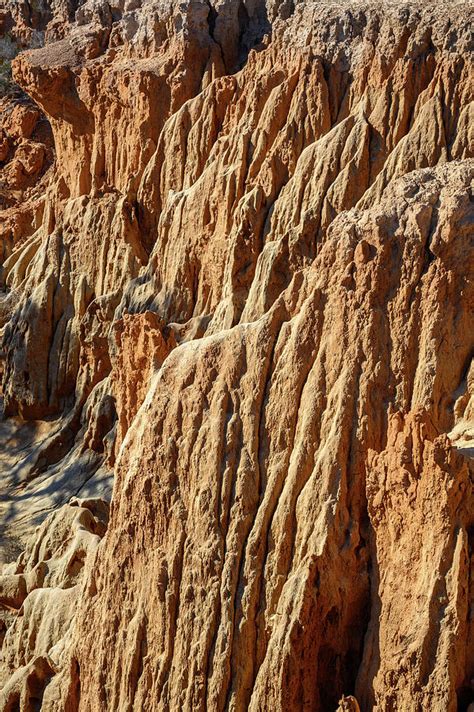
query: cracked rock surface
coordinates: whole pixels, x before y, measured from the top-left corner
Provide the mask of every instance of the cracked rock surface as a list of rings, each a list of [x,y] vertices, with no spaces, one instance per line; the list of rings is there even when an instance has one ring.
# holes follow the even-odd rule
[[[474,700],[474,208],[474,82],[471,2],[272,0],[24,0],[0,5],[0,57],[8,72],[0,84],[0,375],[3,418],[0,422],[0,710],[6,712],[313,711],[317,712],[470,711]]]

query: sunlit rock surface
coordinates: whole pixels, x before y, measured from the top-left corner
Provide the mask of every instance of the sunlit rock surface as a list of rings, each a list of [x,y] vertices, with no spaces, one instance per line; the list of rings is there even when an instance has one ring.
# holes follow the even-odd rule
[[[474,700],[473,462],[474,444],[474,210],[473,3],[252,0],[147,0],[7,2],[0,6],[1,107],[0,128],[0,326],[1,332],[0,511],[0,710],[14,712],[296,711],[465,711]]]

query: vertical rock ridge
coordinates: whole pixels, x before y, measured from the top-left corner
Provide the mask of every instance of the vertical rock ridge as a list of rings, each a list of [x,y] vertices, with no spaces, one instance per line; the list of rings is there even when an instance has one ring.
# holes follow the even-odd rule
[[[13,78],[32,99],[9,86],[0,123],[1,221],[1,370],[0,472],[2,476],[0,601],[1,619],[0,709],[57,712],[173,710],[337,710],[342,710],[465,709],[474,701],[471,608],[473,397],[473,224],[472,45],[469,2],[457,2],[449,9],[423,2],[397,3],[238,0],[126,0],[24,4],[0,10],[0,54],[25,49],[12,61]]]

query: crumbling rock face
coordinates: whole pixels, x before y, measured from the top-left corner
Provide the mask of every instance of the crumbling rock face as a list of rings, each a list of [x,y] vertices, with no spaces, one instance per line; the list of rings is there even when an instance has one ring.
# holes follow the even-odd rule
[[[0,698],[2,709],[20,709],[30,712],[45,704],[54,686],[51,682],[64,651],[64,641],[72,624],[84,574],[90,565],[96,548],[106,529],[108,514],[108,505],[100,500],[74,500],[50,516],[37,531],[34,540],[16,562],[5,567],[1,578],[0,601],[2,608],[8,610],[11,620],[2,642],[2,687]],[[48,685],[48,694],[43,693]]]
[[[41,224],[45,202],[42,193],[47,178],[45,174],[51,164],[53,156],[52,145],[52,138],[48,122],[35,105],[23,96],[7,95],[0,102],[0,211],[1,223],[0,228],[2,265],[15,248]]]
[[[367,482],[367,497],[377,563],[372,582],[372,616],[359,675],[363,707],[405,708],[412,704],[421,709],[431,706],[441,709],[457,709],[455,691],[469,688],[474,672],[472,653],[472,610],[474,593],[471,568],[473,512],[472,503],[473,467],[452,448],[446,435],[439,436],[425,412],[415,412],[406,417],[396,414],[390,421],[387,448],[370,461]],[[409,576],[411,582],[410,594],[399,582]]]
[[[436,260],[428,261],[426,251],[431,229],[441,235],[451,220],[463,222],[468,205],[458,206],[457,219],[446,208],[447,192],[464,196],[473,170],[455,166],[412,174],[393,187],[376,210],[342,214],[331,227],[324,246],[310,268],[297,275],[263,318],[176,348],[165,361],[127,435],[118,460],[110,529],[97,557],[94,578],[95,596],[83,598],[82,621],[101,615],[103,634],[88,637],[86,627],[78,629],[76,657],[88,685],[81,698],[81,708],[123,709],[134,700],[137,709],[179,707],[187,709],[329,709],[340,693],[356,686],[360,699],[389,710],[393,685],[375,657],[376,668],[383,681],[380,694],[362,663],[381,634],[391,641],[376,599],[384,595],[372,567],[383,567],[383,548],[373,536],[383,538],[390,553],[387,526],[377,520],[375,507],[395,485],[378,481],[371,452],[391,451],[393,436],[387,433],[387,410],[429,408],[440,430],[452,417],[441,393],[453,393],[463,376],[469,345],[448,357],[438,343],[463,343],[463,306],[456,298],[466,287],[472,266],[469,232],[441,245]],[[468,462],[444,443],[444,463],[429,456],[435,424],[417,436],[426,443],[426,464],[414,465],[437,483],[429,487],[438,511],[448,496],[454,520],[442,511],[439,526],[415,500],[415,521],[393,537],[406,552],[405,601],[396,620],[392,599],[401,596],[387,586],[391,628],[398,633],[409,601],[416,601],[437,551],[419,531],[418,515],[442,548],[454,554],[452,536],[457,527],[466,539],[472,511]],[[457,685],[470,674],[467,636],[443,647],[453,671],[436,695],[427,685],[426,698],[455,710]],[[469,592],[468,567],[461,585],[451,584],[451,567],[442,564],[433,572],[445,597],[439,605],[455,607],[467,626],[468,597],[459,602],[459,585]],[[146,629],[146,651],[128,687],[105,685],[105,680],[123,680],[120,670],[136,643],[135,612]],[[399,707],[409,706],[416,679],[409,667],[406,677],[397,676]],[[412,630],[433,624],[433,606],[414,608]],[[439,687],[438,656],[421,657],[410,662],[418,673],[425,664]],[[399,672],[410,650],[391,644],[385,655]],[[403,464],[422,456],[409,452],[392,467],[405,486]],[[108,644],[117,625],[123,626],[122,644],[111,653]],[[454,640],[455,619],[437,622]],[[391,558],[386,565],[398,586],[402,577]],[[414,576],[411,548],[421,558],[419,579]],[[100,611],[121,609],[121,618],[104,619]],[[439,299],[440,290],[454,278],[450,297]],[[145,585],[150,570],[158,573],[155,588]],[[435,226],[426,214],[440,201]],[[401,320],[408,300],[412,305],[411,321]],[[415,342],[424,359],[407,357]],[[369,603],[369,581],[373,576],[374,603]],[[184,676],[181,659],[193,661]],[[455,511],[462,495],[466,514]],[[371,609],[370,637],[363,640]],[[451,320],[445,310],[453,308],[459,317]],[[429,547],[424,559],[420,542]],[[126,570],[126,589],[119,587]]]
[[[448,11],[429,3],[211,1],[88,2],[49,4],[28,15],[27,3],[3,22],[28,47],[26,26],[41,29],[43,46],[23,52],[13,62],[14,78],[37,104],[12,110],[9,124],[23,127],[4,168],[15,184],[14,160],[28,176],[14,207],[26,216],[16,233],[3,231],[1,312],[4,414],[0,463],[6,493],[0,505],[3,559],[29,537],[26,553],[0,575],[0,603],[4,610],[0,708],[78,712],[112,710],[384,710],[465,709],[474,699],[472,558],[474,405],[472,311],[474,303],[472,6],[462,1]],[[27,133],[42,114],[48,117],[56,159],[47,172],[37,166]],[[108,526],[106,511],[113,476],[113,493]]]

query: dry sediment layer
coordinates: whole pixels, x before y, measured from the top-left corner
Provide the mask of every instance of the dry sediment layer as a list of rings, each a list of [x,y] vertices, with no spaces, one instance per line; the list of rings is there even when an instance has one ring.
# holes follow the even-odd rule
[[[220,2],[89,3],[53,8],[44,47],[21,54],[14,62],[14,76],[51,122],[56,157],[42,193],[27,205],[32,217],[4,239],[4,374],[5,428],[24,448],[5,477],[7,534],[23,535],[52,510],[20,559],[0,576],[0,601],[6,609],[0,709],[43,710],[335,710],[342,695],[355,695],[340,708],[368,710],[463,710],[474,699],[473,600],[472,566],[474,397],[473,332],[473,74],[470,3],[460,2],[448,10],[429,3]],[[105,502],[113,473],[113,495],[107,532]],[[45,537],[54,538],[55,547],[41,548]],[[72,495],[83,497],[58,509]]]

